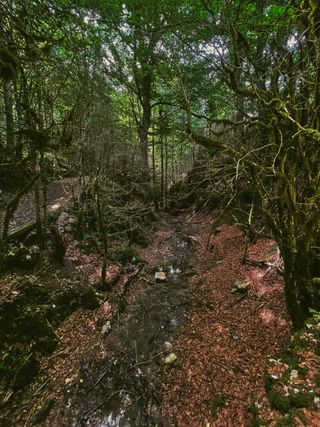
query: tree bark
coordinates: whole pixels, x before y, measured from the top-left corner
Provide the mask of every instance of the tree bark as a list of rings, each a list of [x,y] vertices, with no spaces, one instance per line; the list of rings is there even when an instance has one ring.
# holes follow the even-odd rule
[[[151,94],[152,74],[148,73],[142,78],[141,87],[141,98],[140,100],[142,108],[142,116],[139,129],[140,153],[141,172],[141,176],[144,180],[149,181],[150,179],[150,172],[148,158],[149,145],[148,134],[151,122]]]
[[[12,158],[14,147],[14,128],[13,105],[13,97],[11,83],[9,80],[4,80],[3,84],[4,102],[5,109],[6,129],[6,146],[8,155],[8,159]]]

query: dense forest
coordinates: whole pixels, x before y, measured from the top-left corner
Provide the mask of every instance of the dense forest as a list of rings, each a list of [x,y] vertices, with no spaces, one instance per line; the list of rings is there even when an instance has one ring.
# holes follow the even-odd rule
[[[123,426],[320,426],[320,3],[316,0],[77,0],[0,0],[0,424],[4,426],[54,425]]]

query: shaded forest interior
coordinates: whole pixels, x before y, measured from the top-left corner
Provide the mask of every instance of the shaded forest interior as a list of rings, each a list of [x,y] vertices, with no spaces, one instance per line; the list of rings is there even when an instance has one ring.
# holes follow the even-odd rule
[[[147,426],[226,426],[238,419],[239,425],[320,425],[316,415],[320,408],[320,227],[320,5],[318,0],[182,0],[76,0],[0,0],[0,375],[0,408],[4,410],[3,425],[42,425]],[[210,315],[227,328],[232,343],[247,337],[253,349],[249,358],[257,369],[257,388],[235,408],[224,380],[207,396],[188,413],[182,391],[175,401],[169,390],[182,390],[188,377],[187,336],[214,347],[207,327]],[[86,344],[74,363],[82,373],[57,380],[56,388],[46,391],[55,372],[55,356],[71,350],[72,321],[75,331],[82,321],[92,332],[80,335]],[[255,380],[230,352],[230,361],[219,365],[226,375],[243,374],[249,390]],[[262,353],[245,327],[254,314],[252,334],[259,332],[267,343]],[[258,316],[269,320],[272,312],[279,321],[272,330],[260,331]],[[148,331],[137,313],[145,307],[144,316],[150,323]],[[262,280],[273,290],[265,302]],[[161,301],[158,317],[146,314]],[[89,392],[97,403],[93,407],[84,403]],[[229,346],[221,339],[214,354]],[[145,330],[145,340],[139,342],[138,330]],[[285,351],[283,359],[265,359]],[[205,387],[199,374],[198,394]],[[239,316],[238,334],[232,321]],[[60,410],[69,401],[70,412]],[[203,332],[193,332],[202,323]],[[95,356],[89,350],[99,347]]]

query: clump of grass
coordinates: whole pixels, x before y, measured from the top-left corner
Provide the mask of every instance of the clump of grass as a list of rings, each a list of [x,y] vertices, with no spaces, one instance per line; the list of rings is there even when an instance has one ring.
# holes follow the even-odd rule
[[[226,396],[222,394],[218,394],[214,396],[210,403],[210,407],[212,416],[215,417],[219,408],[221,408],[225,407],[226,403]]]

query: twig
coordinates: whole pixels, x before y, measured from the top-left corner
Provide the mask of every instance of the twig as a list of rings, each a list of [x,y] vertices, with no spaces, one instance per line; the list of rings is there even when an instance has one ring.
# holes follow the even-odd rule
[[[262,304],[257,305],[253,310],[243,317],[243,319],[245,319],[250,316],[254,314],[261,308],[266,304],[264,303],[260,303]]]
[[[32,396],[33,397],[35,397],[46,385],[49,381],[50,380],[50,376],[34,393]]]
[[[66,349],[61,349],[61,350],[51,356],[51,359],[59,356],[65,353],[66,351]]]
[[[231,308],[238,304],[239,303],[246,297],[247,297],[248,293],[247,292],[243,295],[237,300],[228,306],[227,308]]]
[[[97,385],[102,379],[110,369],[109,365],[103,372],[95,383],[94,386],[95,388]]]
[[[134,342],[135,356],[136,363],[138,363],[138,358],[137,343],[135,339]]]
[[[132,369],[138,366],[142,365],[147,364],[159,356],[169,351],[171,349],[167,349],[163,351],[159,353],[158,353],[150,358],[148,360],[139,362],[131,366],[131,370]]]

